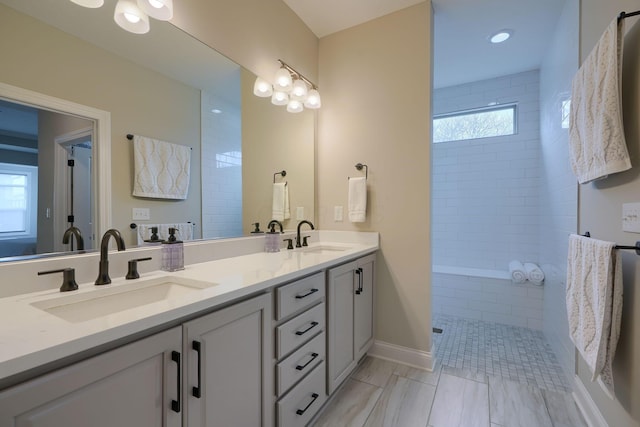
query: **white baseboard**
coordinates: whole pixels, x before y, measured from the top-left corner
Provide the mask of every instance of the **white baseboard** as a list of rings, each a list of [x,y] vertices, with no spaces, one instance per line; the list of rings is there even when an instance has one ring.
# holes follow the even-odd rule
[[[434,359],[431,352],[426,352],[396,345],[376,340],[368,351],[368,355],[410,366],[429,371],[433,371]]]
[[[589,427],[609,427],[609,426],[579,377],[575,374],[574,379],[574,389],[573,396],[576,403]]]

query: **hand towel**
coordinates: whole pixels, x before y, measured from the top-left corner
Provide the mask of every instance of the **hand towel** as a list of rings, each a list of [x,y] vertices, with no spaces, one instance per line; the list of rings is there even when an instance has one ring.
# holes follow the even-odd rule
[[[182,200],[187,199],[190,179],[190,165],[191,151],[190,147],[175,144],[140,136],[134,136],[133,142],[134,152],[134,186],[132,194],[138,197],[174,199]]]
[[[526,271],[523,264],[520,261],[514,260],[509,263],[509,270],[511,277],[512,281],[519,284],[524,283],[527,279]]]
[[[571,339],[586,362],[592,374],[592,381],[598,378],[609,396],[614,397],[614,385],[612,371],[612,366],[620,331],[623,291],[621,254],[615,249],[615,243],[602,241],[572,234],[569,239],[566,303]]]
[[[289,196],[288,187],[287,183],[273,183],[272,202],[272,219],[282,221],[290,218]]]
[[[541,286],[543,283],[545,277],[544,273],[541,268],[537,265],[533,263],[524,263],[524,267],[526,274],[528,280],[532,283],[536,285]]]
[[[631,169],[631,165],[625,139],[622,116],[621,91],[622,57],[624,34],[624,20],[614,19],[576,74],[572,83],[572,92],[570,118],[569,142],[571,166],[580,184],[603,178],[611,174]]]
[[[354,223],[363,222],[366,220],[367,189],[366,186],[367,182],[365,177],[357,177],[353,178],[349,178],[348,206],[349,212],[349,220]]]
[[[144,240],[148,240],[151,235],[151,227],[158,227],[158,237],[161,241],[166,240],[169,236],[169,228],[176,228],[176,239],[184,241],[193,240],[194,236],[194,224],[190,222],[185,223],[150,224],[138,224],[137,229],[137,245],[144,245]]]

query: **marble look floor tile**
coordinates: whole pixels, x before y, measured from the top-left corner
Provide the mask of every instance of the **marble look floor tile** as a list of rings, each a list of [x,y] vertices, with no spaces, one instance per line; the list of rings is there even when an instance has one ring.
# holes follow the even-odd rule
[[[488,379],[487,375],[481,372],[467,368],[456,368],[448,366],[442,366],[442,373],[444,373],[471,380],[486,384],[488,383]]]
[[[315,422],[314,427],[362,427],[370,414],[384,389],[352,379],[348,379],[346,383],[325,409],[321,417]]]
[[[437,386],[441,370],[441,366],[439,365],[431,372],[417,368],[411,367],[406,365],[398,364],[393,373],[393,374],[399,376],[435,386]]]
[[[353,374],[352,378],[375,386],[384,388],[389,379],[398,365],[397,363],[392,362],[369,356],[367,356]]]
[[[490,418],[492,422],[501,425],[512,427],[553,427],[540,389],[517,382],[507,380],[497,377],[490,377],[489,382]]]
[[[395,375],[392,375],[389,380],[382,394],[366,422],[365,427],[407,427],[426,426],[429,417],[429,413],[436,391],[436,387],[428,384]]]
[[[541,390],[552,422],[554,427],[586,427],[587,425],[579,411],[571,394],[563,392],[555,392],[547,390]]]
[[[440,378],[428,423],[434,427],[489,427],[489,406],[488,385],[474,381],[443,373],[442,372]]]

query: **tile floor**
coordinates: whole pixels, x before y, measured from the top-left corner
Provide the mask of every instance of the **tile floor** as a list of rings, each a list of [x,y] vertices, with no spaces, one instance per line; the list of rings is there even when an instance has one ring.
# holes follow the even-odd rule
[[[433,327],[444,329],[442,334],[433,334],[436,360],[444,366],[470,370],[484,374],[497,376],[547,390],[564,392],[570,391],[571,387],[553,351],[541,332],[526,328],[438,314],[433,317]]]
[[[319,427],[331,426],[338,427],[534,427],[587,427],[569,393],[548,390],[471,370],[438,365],[434,372],[428,372],[368,356],[332,399],[312,426]]]

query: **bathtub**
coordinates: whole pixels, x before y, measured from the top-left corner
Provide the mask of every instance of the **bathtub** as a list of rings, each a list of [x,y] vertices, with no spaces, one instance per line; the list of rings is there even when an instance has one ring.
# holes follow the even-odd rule
[[[543,311],[543,287],[534,285],[530,283],[518,284],[511,283],[509,271],[505,271],[441,265],[433,265],[431,279],[432,309],[434,314],[452,315],[466,318],[494,322],[539,330],[543,329],[542,315]]]

